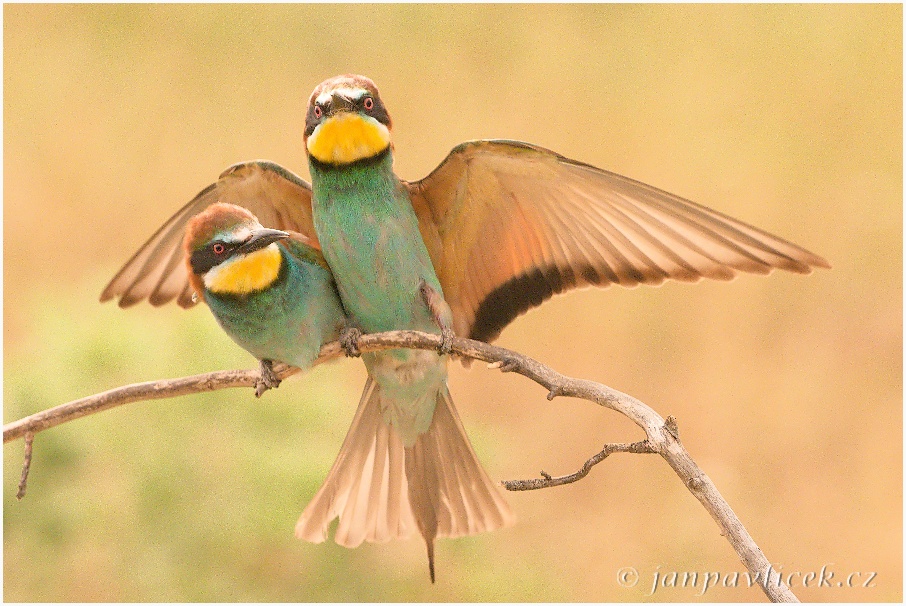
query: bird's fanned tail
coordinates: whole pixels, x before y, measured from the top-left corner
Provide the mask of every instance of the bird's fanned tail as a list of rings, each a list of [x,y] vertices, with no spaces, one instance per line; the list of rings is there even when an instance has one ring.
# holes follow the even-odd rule
[[[434,582],[434,539],[440,537],[457,537],[495,530],[512,524],[515,519],[498,488],[491,480],[478,461],[455,409],[447,387],[443,385],[438,392],[436,406],[429,431],[418,436],[413,446],[406,448],[406,474],[409,484],[409,500],[416,523],[427,545],[431,578]]]
[[[382,420],[378,385],[369,377],[362,395],[358,409],[336,460],[321,488],[303,512],[296,526],[296,537],[316,543],[326,540],[330,523],[336,518],[340,518],[334,539],[340,545],[354,549],[364,541],[377,542],[407,538],[415,527],[408,501],[404,459],[405,450],[399,435]]]
[[[334,538],[338,544],[352,548],[365,541],[378,542],[409,537],[415,527],[421,533],[427,545],[431,577],[434,582],[434,540],[439,537],[454,537],[474,534],[512,525],[514,517],[499,490],[482,468],[469,442],[445,385],[438,391],[436,409],[428,431],[420,435],[412,446],[406,447],[395,428],[382,420],[380,387],[369,376],[358,410],[336,461],[321,488],[303,512],[296,526],[296,537],[313,542],[321,542],[326,539],[330,523],[337,517],[339,522]]]

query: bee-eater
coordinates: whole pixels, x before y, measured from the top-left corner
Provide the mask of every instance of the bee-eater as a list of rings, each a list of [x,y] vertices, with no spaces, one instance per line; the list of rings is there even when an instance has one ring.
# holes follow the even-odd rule
[[[267,387],[275,387],[278,383],[270,365],[275,360],[305,369],[311,366],[323,344],[336,339],[345,324],[345,316],[332,275],[321,253],[302,235],[263,227],[247,209],[230,204],[216,203],[189,220],[184,240],[185,261],[191,285],[199,297],[206,302],[220,325],[235,342],[261,361],[263,380]]]
[[[410,183],[392,173],[391,120],[373,82],[362,76],[346,75],[330,79],[317,86],[309,101],[304,138],[313,185],[281,167],[261,160],[232,166],[161,227],[110,282],[100,299],[118,297],[123,308],[146,298],[156,306],[176,298],[184,308],[193,304],[177,245],[186,222],[216,200],[249,207],[267,226],[293,230],[318,239],[351,320],[366,331],[411,327],[437,332],[439,326],[451,326],[457,335],[490,342],[514,319],[557,293],[584,286],[659,284],[666,280],[732,279],[738,271],[765,274],[776,268],[804,274],[829,263],[801,247],[718,212],[640,182],[571,159],[525,142],[480,139],[458,145],[428,177]],[[456,509],[477,495],[473,489],[449,502],[448,469],[419,455],[431,447],[446,448],[452,428],[438,434],[433,424],[456,425],[465,440],[446,390],[446,358],[433,352],[391,352],[365,357],[371,374],[355,421],[361,424],[365,401],[380,401],[382,430],[374,448],[389,449],[388,457],[346,457],[352,429],[327,481],[301,517],[296,534],[311,540],[323,540],[331,516],[340,516],[337,543],[384,539],[398,531],[383,522],[387,497],[392,509],[406,498],[431,552],[434,536],[468,534],[506,524],[511,518],[496,490],[486,489],[485,505],[495,513],[476,523],[476,509]],[[403,450],[407,476],[422,469],[408,493],[386,483],[388,470],[398,465]],[[352,486],[358,472],[358,487],[347,494],[332,486]]]
[[[443,291],[418,226],[418,220],[406,189],[393,172],[388,114],[371,82],[345,78],[320,85],[311,96],[304,135],[312,177],[314,226],[346,309],[355,325],[367,332],[413,329],[430,332],[452,331],[452,312],[443,298]],[[454,537],[492,530],[511,524],[514,519],[506,503],[479,463],[458,418],[447,385],[447,356],[432,351],[399,349],[364,354],[363,359],[370,375],[362,399],[363,405],[380,411],[390,442],[402,445],[402,461],[398,461],[406,486],[389,488],[409,504],[416,526],[427,544],[430,576],[434,581],[434,544],[436,537]],[[298,537],[315,541],[324,540],[330,521],[357,515],[338,497],[361,481],[361,463],[345,463],[342,452],[326,481],[302,515],[295,530]],[[380,511],[386,499],[372,483],[363,530],[370,533],[383,524]],[[378,450],[376,459],[387,456]]]

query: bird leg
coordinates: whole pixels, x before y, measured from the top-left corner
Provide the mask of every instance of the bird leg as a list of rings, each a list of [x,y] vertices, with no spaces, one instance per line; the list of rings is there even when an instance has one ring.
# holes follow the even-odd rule
[[[452,342],[455,334],[444,319],[445,311],[449,310],[441,294],[439,293],[422,278],[419,285],[419,292],[429,311],[435,324],[441,329],[442,342],[438,349],[442,355],[448,355],[452,353]]]
[[[362,334],[362,332],[357,328],[347,323],[346,325],[340,333],[338,340],[348,357],[360,357],[361,353],[358,347],[358,341]]]
[[[259,363],[260,377],[256,383],[256,389],[255,394],[259,399],[267,390],[279,387],[281,381],[273,371],[273,360],[262,359]]]

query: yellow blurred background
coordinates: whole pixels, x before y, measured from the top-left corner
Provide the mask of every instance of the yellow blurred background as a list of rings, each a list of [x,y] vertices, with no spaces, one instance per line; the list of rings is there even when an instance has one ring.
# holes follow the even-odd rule
[[[394,119],[397,173],[411,180],[426,175],[459,141],[495,137],[526,140],[695,200],[794,241],[830,259],[834,270],[654,288],[587,290],[556,298],[506,328],[499,342],[572,376],[593,379],[634,395],[678,422],[684,444],[722,492],[773,564],[786,573],[834,571],[831,587],[792,585],[801,600],[902,601],[902,6],[893,5],[611,5],[591,6],[248,5],[4,6],[4,421],[127,383],[256,364],[220,332],[207,309],[102,306],[96,299],[108,279],[162,222],[233,162],[265,157],[308,177],[301,137],[306,97],[321,79],[348,71],[373,77]],[[38,434],[28,496],[15,500],[23,443],[4,447],[4,599],[11,601],[696,601],[760,601],[764,594],[748,586],[651,588],[656,574],[745,570],[712,521],[661,458],[617,454],[570,487],[507,495],[519,519],[517,526],[484,536],[438,542],[438,584],[429,584],[422,541],[345,548],[301,543],[292,537],[295,520],[328,471],[351,419],[365,375],[359,360],[343,360],[294,379],[257,401],[249,389],[129,405]],[[607,441],[635,441],[644,436],[627,420],[584,401],[546,400],[544,391],[524,378],[455,365],[450,387],[471,437],[492,478],[513,479],[572,472]],[[637,586],[621,587],[617,572],[629,566],[639,573]]]

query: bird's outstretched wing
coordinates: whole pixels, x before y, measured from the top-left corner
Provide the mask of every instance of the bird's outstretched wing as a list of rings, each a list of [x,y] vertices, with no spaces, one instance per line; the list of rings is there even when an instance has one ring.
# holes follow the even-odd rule
[[[456,334],[486,341],[493,340],[511,320],[557,293],[583,286],[658,284],[668,279],[693,282],[705,277],[729,281],[738,271],[766,274],[775,268],[806,274],[814,267],[830,267],[824,259],[791,243],[718,212],[631,179],[584,164],[527,143],[499,140],[465,142],[453,149],[444,161],[426,178],[407,185],[446,298],[452,309]]]
[[[317,240],[312,221],[311,198],[312,194],[310,185],[298,176],[278,165],[267,161],[253,161],[234,165],[221,174],[217,181],[203,190],[192,200],[169,219],[128,261],[105,288],[100,297],[102,302],[119,296],[119,307],[128,307],[146,298],[152,305],[160,306],[176,298],[181,307],[191,307],[194,303],[183,256],[182,243],[186,225],[191,218],[215,202],[230,203],[247,208],[267,227],[298,232],[306,236],[317,246]]]

